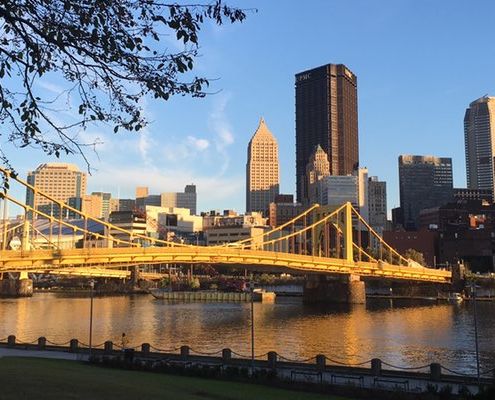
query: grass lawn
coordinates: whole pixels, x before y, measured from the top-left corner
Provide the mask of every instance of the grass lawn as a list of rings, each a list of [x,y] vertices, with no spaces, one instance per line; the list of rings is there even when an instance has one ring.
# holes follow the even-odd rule
[[[17,357],[0,357],[0,396],[1,400],[20,399],[89,399],[93,400],[108,399],[124,400],[128,399],[187,400],[191,399],[246,400],[258,399],[275,400],[345,400],[344,398],[271,388],[264,386],[161,374],[104,368],[73,361]]]

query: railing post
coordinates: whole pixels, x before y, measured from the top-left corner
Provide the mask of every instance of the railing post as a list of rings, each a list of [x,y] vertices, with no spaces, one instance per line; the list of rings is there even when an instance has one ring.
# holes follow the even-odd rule
[[[180,351],[181,358],[184,360],[187,360],[190,354],[190,350],[189,346],[181,346]]]
[[[232,357],[231,350],[232,349],[226,348],[222,350],[222,360],[224,364],[226,364],[230,363]]]
[[[111,341],[106,341],[104,344],[104,353],[107,355],[109,355],[113,353],[113,342]]]
[[[382,363],[381,359],[375,358],[371,360],[371,372],[373,376],[379,376],[381,375]]]
[[[79,346],[78,339],[71,339],[70,341],[69,348],[69,352],[72,353],[77,353],[79,349]]]
[[[430,376],[431,380],[436,381],[440,381],[441,379],[441,365],[438,363],[431,363],[430,366]]]
[[[318,354],[316,357],[316,365],[318,370],[320,371],[324,371],[326,367],[326,356],[321,354]]]
[[[16,336],[14,335],[9,335],[7,339],[8,348],[9,347],[14,347],[16,343]]]
[[[276,369],[277,365],[277,353],[274,351],[269,351],[267,357],[268,363],[268,367],[274,369]]]
[[[149,343],[143,343],[141,347],[141,350],[142,354],[146,356],[150,354],[150,347],[151,347]]]
[[[44,350],[46,346],[46,338],[44,337],[39,337],[38,340],[38,349],[40,350]]]

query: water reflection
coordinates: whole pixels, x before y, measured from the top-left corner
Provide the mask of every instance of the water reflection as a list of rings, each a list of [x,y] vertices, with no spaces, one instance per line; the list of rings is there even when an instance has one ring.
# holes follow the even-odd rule
[[[396,365],[409,366],[425,365],[435,361],[457,370],[471,373],[475,372],[473,314],[471,304],[458,305],[402,302],[384,300],[370,300],[366,306],[325,306],[303,305],[300,298],[282,298],[274,304],[255,304],[255,343],[256,355],[274,350],[286,357],[305,359],[321,353],[346,363],[357,363],[377,357]],[[93,327],[93,344],[100,344],[107,340],[118,342],[122,332],[126,333],[133,345],[149,342],[157,348],[170,349],[185,344],[202,351],[215,351],[227,347],[246,355],[250,354],[249,303],[171,303],[146,296],[95,297]],[[54,342],[65,342],[74,336],[87,344],[89,329],[89,298],[64,296],[44,293],[29,299],[0,300],[0,339],[14,333],[22,341],[31,341],[42,335]],[[479,303],[478,308],[481,357],[482,370],[492,368],[495,357],[494,328],[495,303]]]

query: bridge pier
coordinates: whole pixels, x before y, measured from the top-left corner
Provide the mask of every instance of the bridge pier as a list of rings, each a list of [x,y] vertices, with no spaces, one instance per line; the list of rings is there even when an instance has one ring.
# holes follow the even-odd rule
[[[16,273],[2,274],[4,275],[0,281],[0,297],[31,297],[33,294],[33,280],[28,278],[28,274],[25,272],[20,273]]]
[[[139,285],[140,277],[140,271],[139,266],[135,266],[131,267],[131,284],[134,286],[132,287],[136,287]]]
[[[324,275],[309,275],[305,282],[303,294],[303,301],[306,303],[330,303],[353,304],[366,304],[365,282],[361,281],[359,276],[350,274],[338,278],[332,277],[328,277]]]

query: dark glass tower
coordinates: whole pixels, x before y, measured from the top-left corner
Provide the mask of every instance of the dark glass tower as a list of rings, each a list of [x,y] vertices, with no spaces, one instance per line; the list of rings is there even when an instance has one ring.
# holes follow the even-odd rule
[[[330,167],[329,174],[334,175],[344,175],[351,174],[358,166],[359,157],[358,146],[357,78],[344,64],[329,64],[320,67],[299,73],[295,75],[296,105],[296,168],[297,200],[301,201],[308,196],[305,192],[306,172],[306,165],[315,146],[320,145],[328,156]]]
[[[400,203],[403,219],[402,223],[407,230],[414,230],[418,228],[419,224],[419,212],[424,209],[441,206],[453,200],[452,158],[440,158],[429,156],[401,155],[399,158],[399,175]]]

